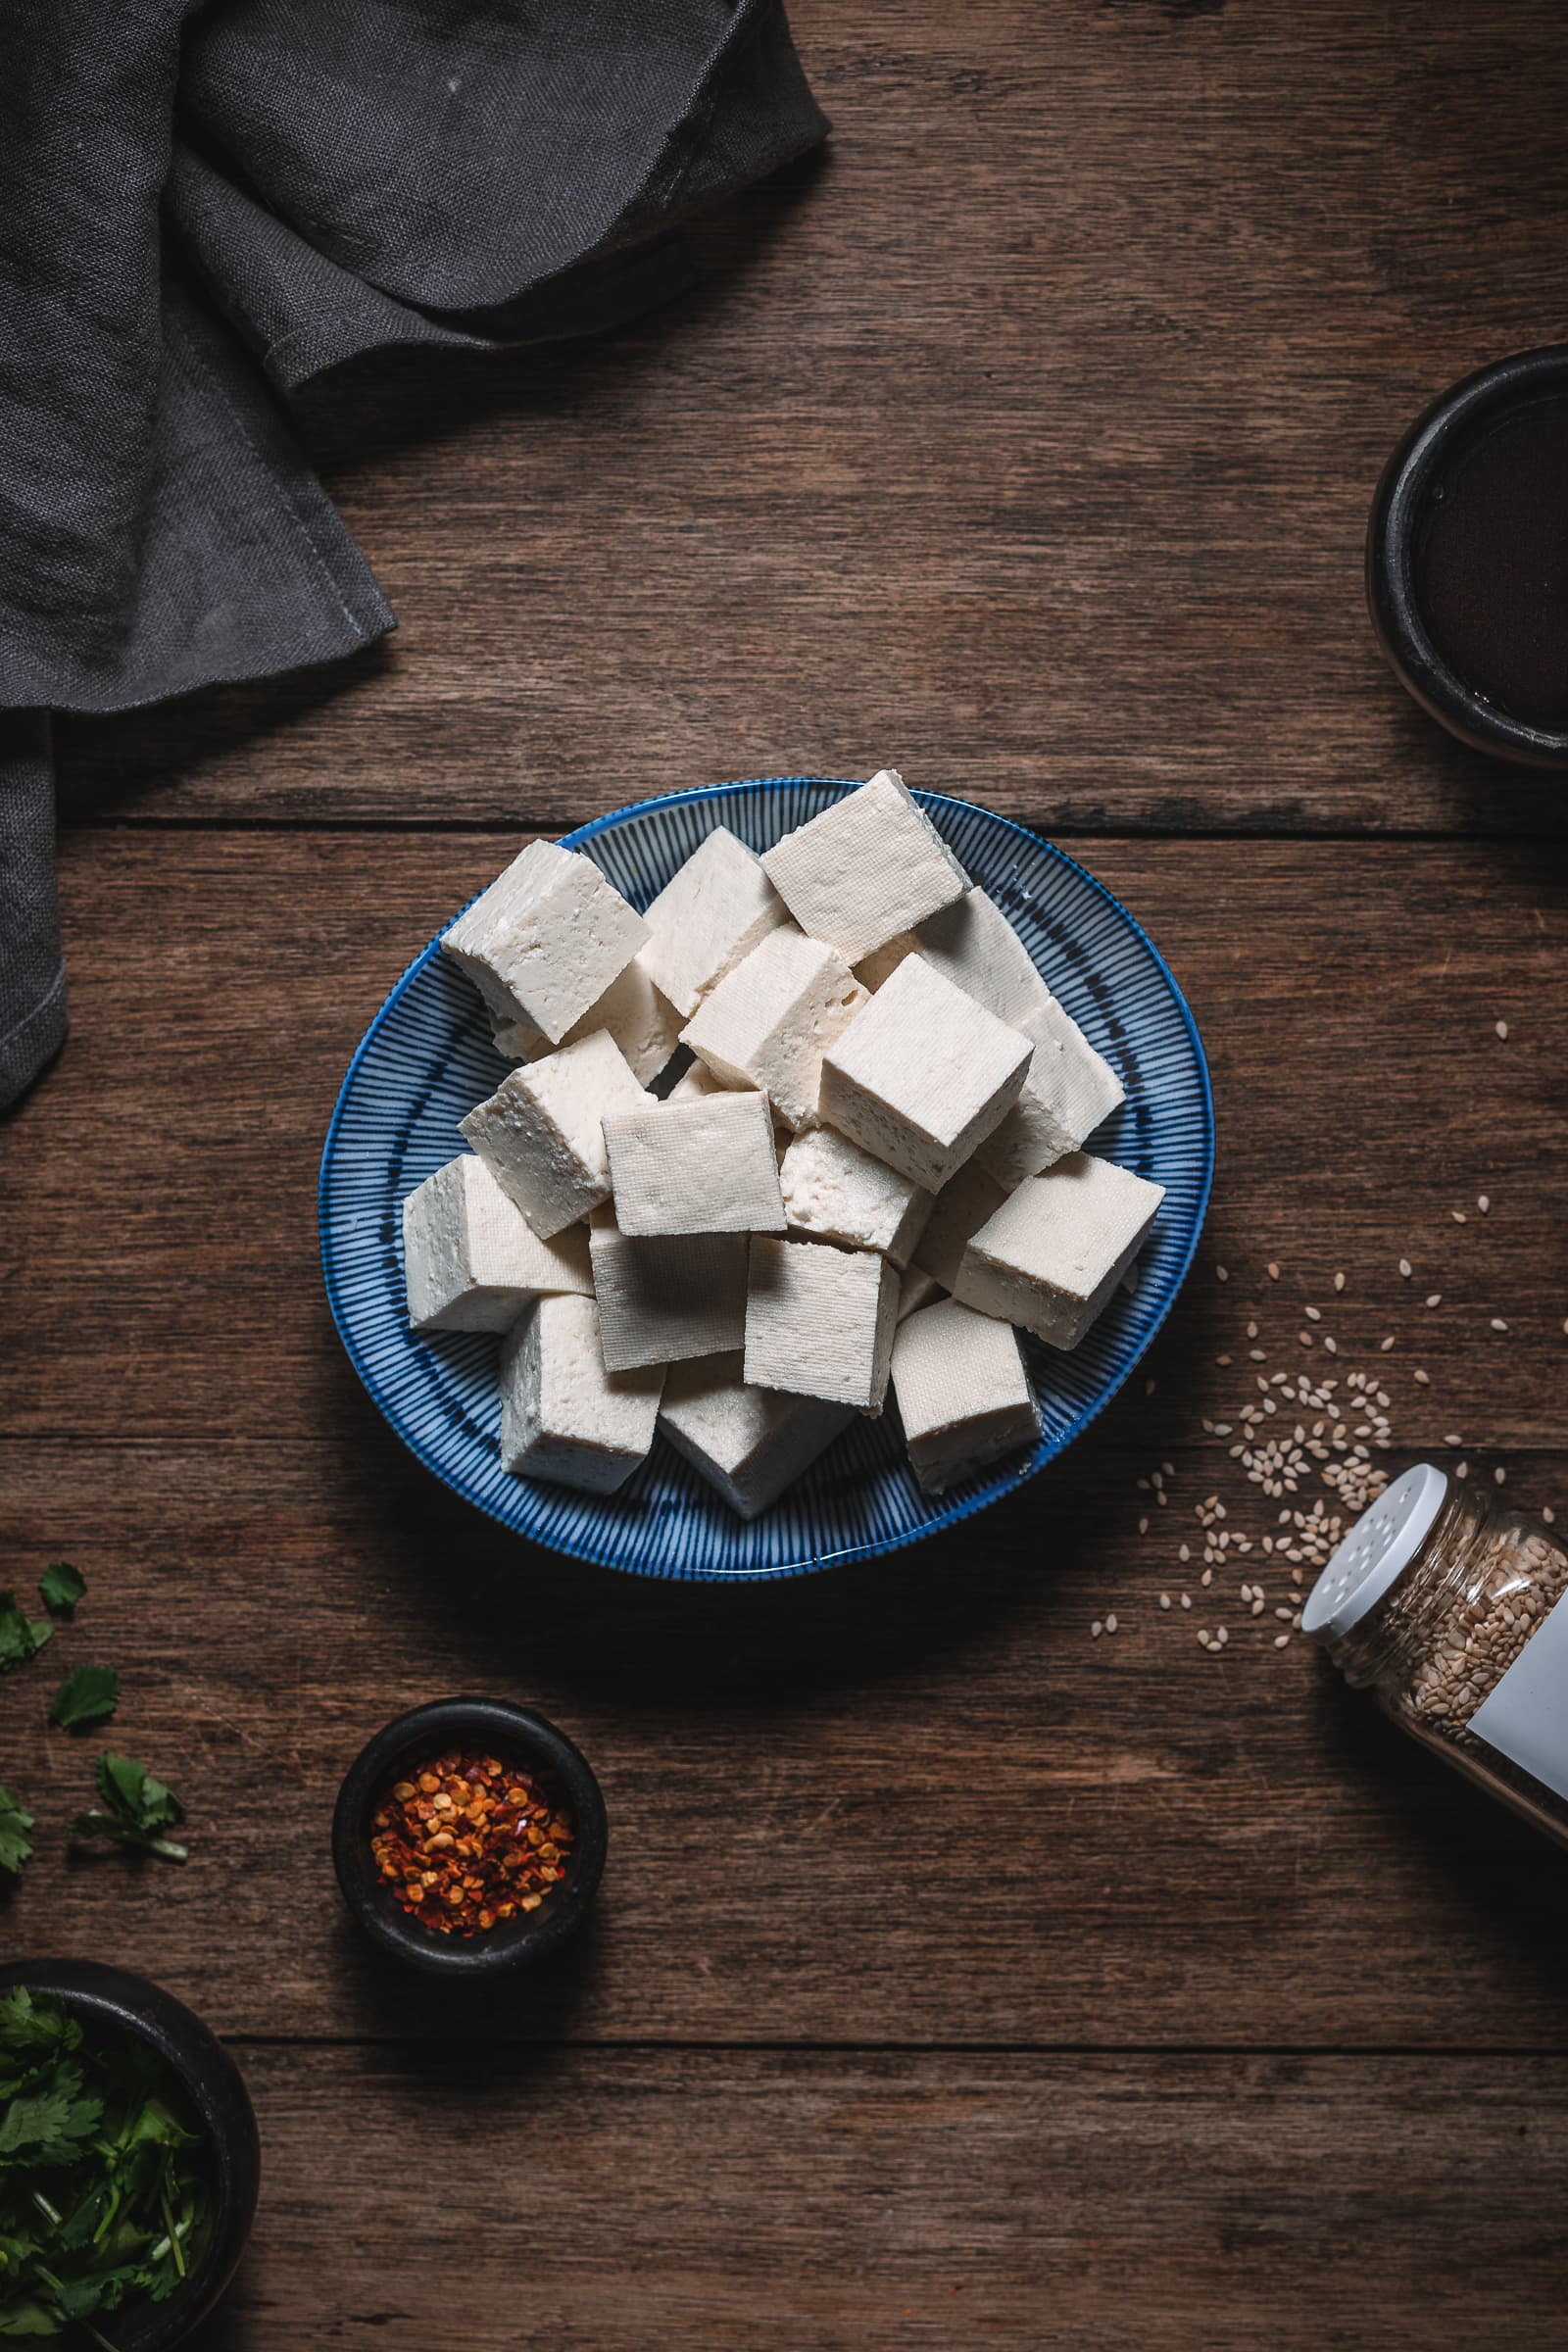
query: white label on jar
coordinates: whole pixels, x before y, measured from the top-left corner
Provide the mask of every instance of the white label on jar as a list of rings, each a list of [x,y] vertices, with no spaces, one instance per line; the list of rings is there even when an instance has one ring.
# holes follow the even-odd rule
[[[1469,1722],[1469,1730],[1561,1796],[1568,1797],[1568,1594],[1560,1598]]]

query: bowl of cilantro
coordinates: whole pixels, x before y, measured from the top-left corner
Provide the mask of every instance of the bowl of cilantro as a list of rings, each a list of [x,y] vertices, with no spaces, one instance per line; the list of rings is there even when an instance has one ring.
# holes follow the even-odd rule
[[[116,2352],[169,2352],[210,2312],[230,2280],[249,2234],[259,2184],[259,2141],[252,2104],[234,2062],[201,2021],[163,1988],[117,1967],[84,1961],[45,1960],[0,1966],[0,2341],[21,2335]]]

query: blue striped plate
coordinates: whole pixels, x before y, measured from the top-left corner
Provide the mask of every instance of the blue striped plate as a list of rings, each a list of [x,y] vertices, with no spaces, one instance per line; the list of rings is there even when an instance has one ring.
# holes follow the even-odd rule
[[[974,805],[922,793],[919,800],[967,869],[1010,917],[1048,983],[1123,1079],[1128,1101],[1092,1147],[1167,1188],[1132,1292],[1123,1290],[1075,1352],[1061,1355],[1024,1337],[1043,1428],[1033,1455],[981,1473],[938,1499],[923,1494],[906,1463],[896,1412],[853,1426],[760,1520],[744,1525],[662,1439],[626,1487],[605,1498],[507,1476],[500,1465],[496,1341],[483,1335],[413,1336],[406,1327],[400,1215],[404,1197],[464,1146],[456,1122],[505,1076],[477,995],[431,941],[389,994],[354,1056],[329,1124],[319,1179],[319,1226],[327,1296],[343,1342],[369,1394],[403,1441],[438,1478],[509,1528],[564,1553],[641,1575],[707,1581],[791,1576],[904,1545],[966,1517],[1018,1487],[1067,1446],[1129,1376],[1167,1314],[1196,1252],[1214,1167],[1212,1106],[1205,1060],[1193,1019],[1162,958],[1128,912],[1077,863],[1018,826]],[[638,908],[645,907],[709,831],[721,823],[761,851],[854,787],[826,778],[767,778],[663,796],[607,815],[568,836]]]

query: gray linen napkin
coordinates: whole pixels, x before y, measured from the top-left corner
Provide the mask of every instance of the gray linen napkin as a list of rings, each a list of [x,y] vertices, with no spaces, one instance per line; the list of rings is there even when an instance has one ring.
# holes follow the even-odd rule
[[[630,316],[690,281],[677,224],[813,145],[827,129],[800,70],[779,0],[0,0],[0,1107],[15,1100],[65,1037],[65,989],[53,876],[48,710],[104,711],[343,656],[396,624],[389,605],[292,439],[276,396],[355,354],[403,343],[480,347],[591,330]]]

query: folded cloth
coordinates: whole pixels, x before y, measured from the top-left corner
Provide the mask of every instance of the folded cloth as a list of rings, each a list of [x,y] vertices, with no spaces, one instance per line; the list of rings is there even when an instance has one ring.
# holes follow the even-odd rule
[[[0,1107],[16,1098],[65,1035],[65,987],[54,895],[48,710],[113,711],[192,689],[341,657],[395,625],[392,610],[292,438],[276,397],[350,356],[401,343],[481,347],[586,331],[625,318],[690,281],[679,222],[813,145],[825,131],[776,0],[0,0],[0,249],[6,261],[0,306]]]

